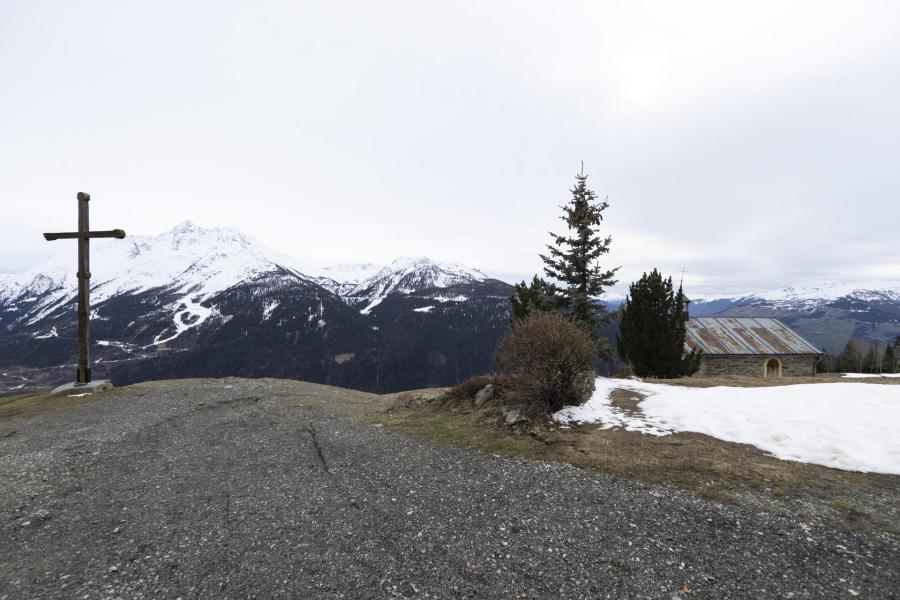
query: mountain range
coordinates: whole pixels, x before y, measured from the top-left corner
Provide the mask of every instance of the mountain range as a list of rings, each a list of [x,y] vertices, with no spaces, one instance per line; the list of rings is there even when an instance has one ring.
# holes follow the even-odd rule
[[[112,377],[120,384],[149,379],[197,376],[265,376],[288,377],[381,392],[450,384],[490,368],[492,351],[509,322],[508,297],[512,286],[473,269],[423,258],[400,258],[386,265],[338,265],[314,274],[303,273],[295,260],[273,251],[232,228],[203,229],[187,221],[158,236],[132,236],[121,242],[92,243],[91,331],[95,378]],[[68,380],[74,371],[76,324],[74,251],[67,248],[37,267],[17,275],[0,275],[0,390],[22,390]]]
[[[379,392],[454,384],[473,374],[490,370],[493,348],[508,326],[510,285],[469,267],[422,258],[400,258],[386,265],[347,263],[313,271],[294,259],[271,250],[233,228],[203,228],[187,221],[158,236],[129,236],[126,240],[92,243],[91,330],[95,378],[112,376],[119,385],[147,379],[219,376],[288,377]],[[76,326],[74,249],[60,246],[59,253],[31,270],[15,275],[0,275],[0,394],[51,385],[73,378]],[[831,285],[738,296],[696,297],[691,304],[691,315],[768,316],[780,317],[819,347],[839,350],[850,337],[891,342],[900,332],[900,290],[882,282],[865,285]],[[608,300],[610,310],[619,302]]]
[[[851,283],[837,282],[785,288],[764,293],[718,297],[697,297],[690,303],[690,315],[695,316],[761,316],[777,318],[798,332],[816,346],[831,354],[839,354],[849,339],[856,339],[864,343],[882,345],[895,342],[900,333],[900,286],[887,280]]]

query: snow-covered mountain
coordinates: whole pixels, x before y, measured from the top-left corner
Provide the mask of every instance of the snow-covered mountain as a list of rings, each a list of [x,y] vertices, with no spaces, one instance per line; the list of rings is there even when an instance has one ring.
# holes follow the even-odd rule
[[[232,228],[205,229],[187,221],[158,236],[130,236],[124,241],[102,240],[92,243],[92,336],[97,369],[117,373],[120,380],[179,375],[226,374],[293,376],[380,391],[436,384],[451,384],[477,370],[488,370],[493,346],[507,323],[509,286],[473,269],[423,258],[402,258],[385,265],[341,265],[306,274],[299,261],[272,250]],[[75,252],[71,244],[59,243],[55,256],[22,274],[0,276],[0,367],[48,368],[74,362],[75,310]]]
[[[367,280],[377,273],[382,267],[374,263],[342,264],[344,263],[325,267],[315,275],[317,283],[341,297],[346,297],[362,282]]]
[[[399,258],[381,268],[371,264],[328,267],[324,270],[328,275],[318,278],[317,283],[341,296],[350,306],[361,306],[360,314],[368,314],[389,296],[397,294],[408,295],[430,289],[438,288],[445,289],[453,286],[484,282],[489,278],[478,270],[454,263],[438,263],[426,257],[412,258]]]
[[[232,228],[203,228],[186,221],[158,236],[130,236],[125,240],[98,240],[92,244],[92,347],[97,375],[112,375],[121,383],[153,378],[233,375],[294,377],[381,392],[453,384],[474,373],[489,371],[495,344],[508,327],[511,286],[474,269],[424,258],[401,258],[384,265],[368,263],[338,265],[317,270],[304,267],[302,262],[274,251]],[[22,274],[0,276],[0,392],[39,381],[45,385],[69,379],[75,358],[75,251],[72,243],[57,242],[54,257]],[[691,315],[772,316],[782,319],[819,347],[839,350],[850,337],[891,342],[900,332],[900,287],[887,282],[801,286],[757,294],[693,297]]]
[[[203,228],[186,221],[157,236],[131,236],[123,242],[93,242],[91,250],[91,269],[94,274],[91,284],[91,299],[95,306],[115,296],[139,293],[155,289],[164,289],[175,295],[169,305],[177,331],[172,337],[157,336],[156,341],[169,341],[189,328],[196,327],[218,312],[216,308],[204,306],[214,296],[241,283],[272,273],[280,273],[315,283],[335,294],[350,306],[362,305],[361,314],[368,314],[392,293],[408,295],[425,290],[486,281],[488,277],[478,270],[451,263],[438,263],[426,257],[397,259],[385,266],[371,264],[338,265],[322,269],[322,275],[304,275],[298,267],[299,261],[274,251],[232,228]],[[66,247],[43,263],[19,275],[5,275],[0,278],[0,300],[7,313],[17,313],[11,325],[36,324],[75,296],[76,284],[73,249]]]
[[[123,241],[96,240],[91,243],[92,297],[99,302],[114,295],[134,290],[173,285],[195,287],[197,292],[207,295],[234,285],[246,275],[271,270],[276,264],[275,254],[233,228],[200,228],[188,220],[157,236],[131,235]],[[51,288],[61,294],[70,293],[76,284],[74,264],[76,255],[71,243],[59,242],[57,251],[50,259],[19,275],[6,275],[6,286],[25,290],[36,286],[39,290],[50,282]]]
[[[831,282],[817,282],[765,291],[745,294],[717,295],[694,295],[693,302],[731,301],[736,302],[764,302],[770,305],[796,309],[804,307],[813,308],[822,304],[844,298],[852,298],[865,301],[877,301],[900,302],[900,282],[884,280],[879,281]]]
[[[764,316],[778,318],[791,326],[817,346],[830,352],[837,351],[851,338],[882,344],[894,341],[900,333],[900,283],[892,281],[814,283],[749,294],[692,296],[690,311],[691,316]]]
[[[233,228],[202,228],[187,220],[172,229],[157,236],[131,236],[122,242],[102,240],[91,243],[91,302],[96,307],[113,297],[125,295],[134,295],[151,290],[166,290],[172,297],[167,308],[172,310],[173,323],[177,326],[197,327],[215,313],[215,309],[203,305],[213,296],[244,281],[269,273],[284,270],[303,277],[293,266],[294,261],[267,248]],[[7,275],[0,283],[0,311],[14,314],[14,319],[4,319],[7,329],[38,324],[74,298],[77,287],[74,249],[71,244],[61,243],[58,251],[51,258],[34,268],[15,276]],[[178,327],[178,335],[188,327]],[[102,318],[98,313],[93,318]]]

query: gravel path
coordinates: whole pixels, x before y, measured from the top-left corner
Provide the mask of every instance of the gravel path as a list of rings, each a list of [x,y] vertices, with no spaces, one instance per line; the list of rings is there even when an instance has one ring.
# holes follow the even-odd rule
[[[493,456],[398,435],[349,417],[385,403],[378,396],[270,379],[158,383],[121,389],[76,410],[9,424],[0,439],[0,598],[114,598],[662,598],[896,598],[900,592],[900,540],[889,534],[851,534],[703,500],[690,493],[599,476],[567,465]]]

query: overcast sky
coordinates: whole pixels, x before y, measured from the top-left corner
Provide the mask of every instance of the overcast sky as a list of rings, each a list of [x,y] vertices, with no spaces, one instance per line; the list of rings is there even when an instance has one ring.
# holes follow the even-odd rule
[[[880,2],[468,2],[124,2],[1,1],[0,10],[0,179],[3,196],[0,223],[0,272],[20,272],[53,251],[40,232],[74,228],[77,190],[92,193],[92,226],[155,235],[188,218],[203,226],[235,226],[267,245],[311,264],[384,261],[413,254],[461,262],[508,280],[527,276],[541,268],[537,254],[548,240],[582,159],[593,190],[610,199],[604,229],[614,238],[606,266],[620,265],[625,284],[655,266],[675,276],[686,268],[685,285],[693,293],[753,291],[824,279],[900,279],[900,1]]]

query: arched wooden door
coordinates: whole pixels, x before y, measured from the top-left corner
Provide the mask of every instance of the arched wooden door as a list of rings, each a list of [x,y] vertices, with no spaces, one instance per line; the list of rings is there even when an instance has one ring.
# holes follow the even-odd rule
[[[779,360],[773,358],[767,360],[765,364],[765,378],[774,377],[781,377],[781,364]]]

